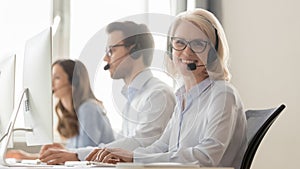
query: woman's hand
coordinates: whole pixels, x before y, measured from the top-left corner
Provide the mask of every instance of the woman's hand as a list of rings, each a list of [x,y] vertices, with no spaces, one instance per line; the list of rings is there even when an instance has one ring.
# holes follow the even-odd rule
[[[14,159],[19,160],[28,159],[33,160],[38,158],[38,154],[30,153],[26,152],[22,150],[9,150],[8,152],[7,150],[6,157],[7,158],[16,158]]]
[[[55,143],[51,144],[43,145],[40,150],[39,154],[43,154],[45,151],[51,148],[52,149],[65,149],[65,148],[62,144],[58,143]]]
[[[39,159],[43,162],[47,163],[49,165],[62,164],[67,161],[80,161],[77,156],[77,153],[71,152],[64,149],[60,149],[54,148],[55,149],[49,148],[41,154],[40,155]]]

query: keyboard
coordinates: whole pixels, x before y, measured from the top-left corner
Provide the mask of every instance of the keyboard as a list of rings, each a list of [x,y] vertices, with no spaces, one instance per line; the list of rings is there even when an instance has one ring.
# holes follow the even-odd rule
[[[101,162],[91,161],[66,161],[64,165],[68,167],[81,167],[79,166],[84,167],[88,166],[91,167],[116,167],[116,164],[105,163]]]
[[[115,168],[122,169],[195,169],[199,168],[199,165],[193,164],[187,164],[177,163],[167,162],[165,163],[118,163],[117,167]]]
[[[38,159],[32,160],[17,160],[12,158],[8,158],[7,157],[6,162],[8,165],[9,166],[25,167],[53,167],[53,165],[47,165],[47,164],[42,162]]]

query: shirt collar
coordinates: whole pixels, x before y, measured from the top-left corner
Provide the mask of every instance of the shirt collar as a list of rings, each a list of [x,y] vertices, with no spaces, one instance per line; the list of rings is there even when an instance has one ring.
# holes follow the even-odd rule
[[[137,75],[128,86],[124,85],[121,92],[127,99],[131,100],[133,96],[134,96],[136,92],[143,88],[144,84],[151,78],[154,76],[153,75],[150,69],[149,70],[148,68],[144,70]]]
[[[188,92],[186,92],[185,87],[184,85],[177,90],[175,94],[176,94],[176,98],[177,97],[183,98],[181,97],[186,96],[187,99],[193,99],[201,95],[213,82],[210,78],[207,78],[198,84],[192,87],[190,91]]]

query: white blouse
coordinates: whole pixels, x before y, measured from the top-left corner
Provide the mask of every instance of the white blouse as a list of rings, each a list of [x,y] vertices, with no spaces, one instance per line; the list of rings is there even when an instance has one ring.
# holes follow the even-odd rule
[[[161,138],[148,147],[144,148],[139,148],[134,151],[134,162],[169,162],[192,163],[207,167],[213,166],[232,167],[239,168],[245,151],[247,146],[246,131],[246,120],[241,100],[237,92],[232,85],[224,81],[213,81],[207,79],[193,87],[187,94],[184,87],[180,88],[176,93],[177,102],[174,113]],[[185,98],[185,106],[183,109],[183,98]]]

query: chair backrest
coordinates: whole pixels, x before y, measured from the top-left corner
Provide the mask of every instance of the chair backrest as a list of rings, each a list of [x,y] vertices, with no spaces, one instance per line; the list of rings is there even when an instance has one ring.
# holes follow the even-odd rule
[[[275,108],[260,110],[247,110],[246,112],[247,124],[247,131],[248,147],[244,155],[243,160],[241,165],[241,169],[250,169],[251,165],[252,162],[258,147],[270,127],[276,119],[286,106],[282,103],[279,107]]]

